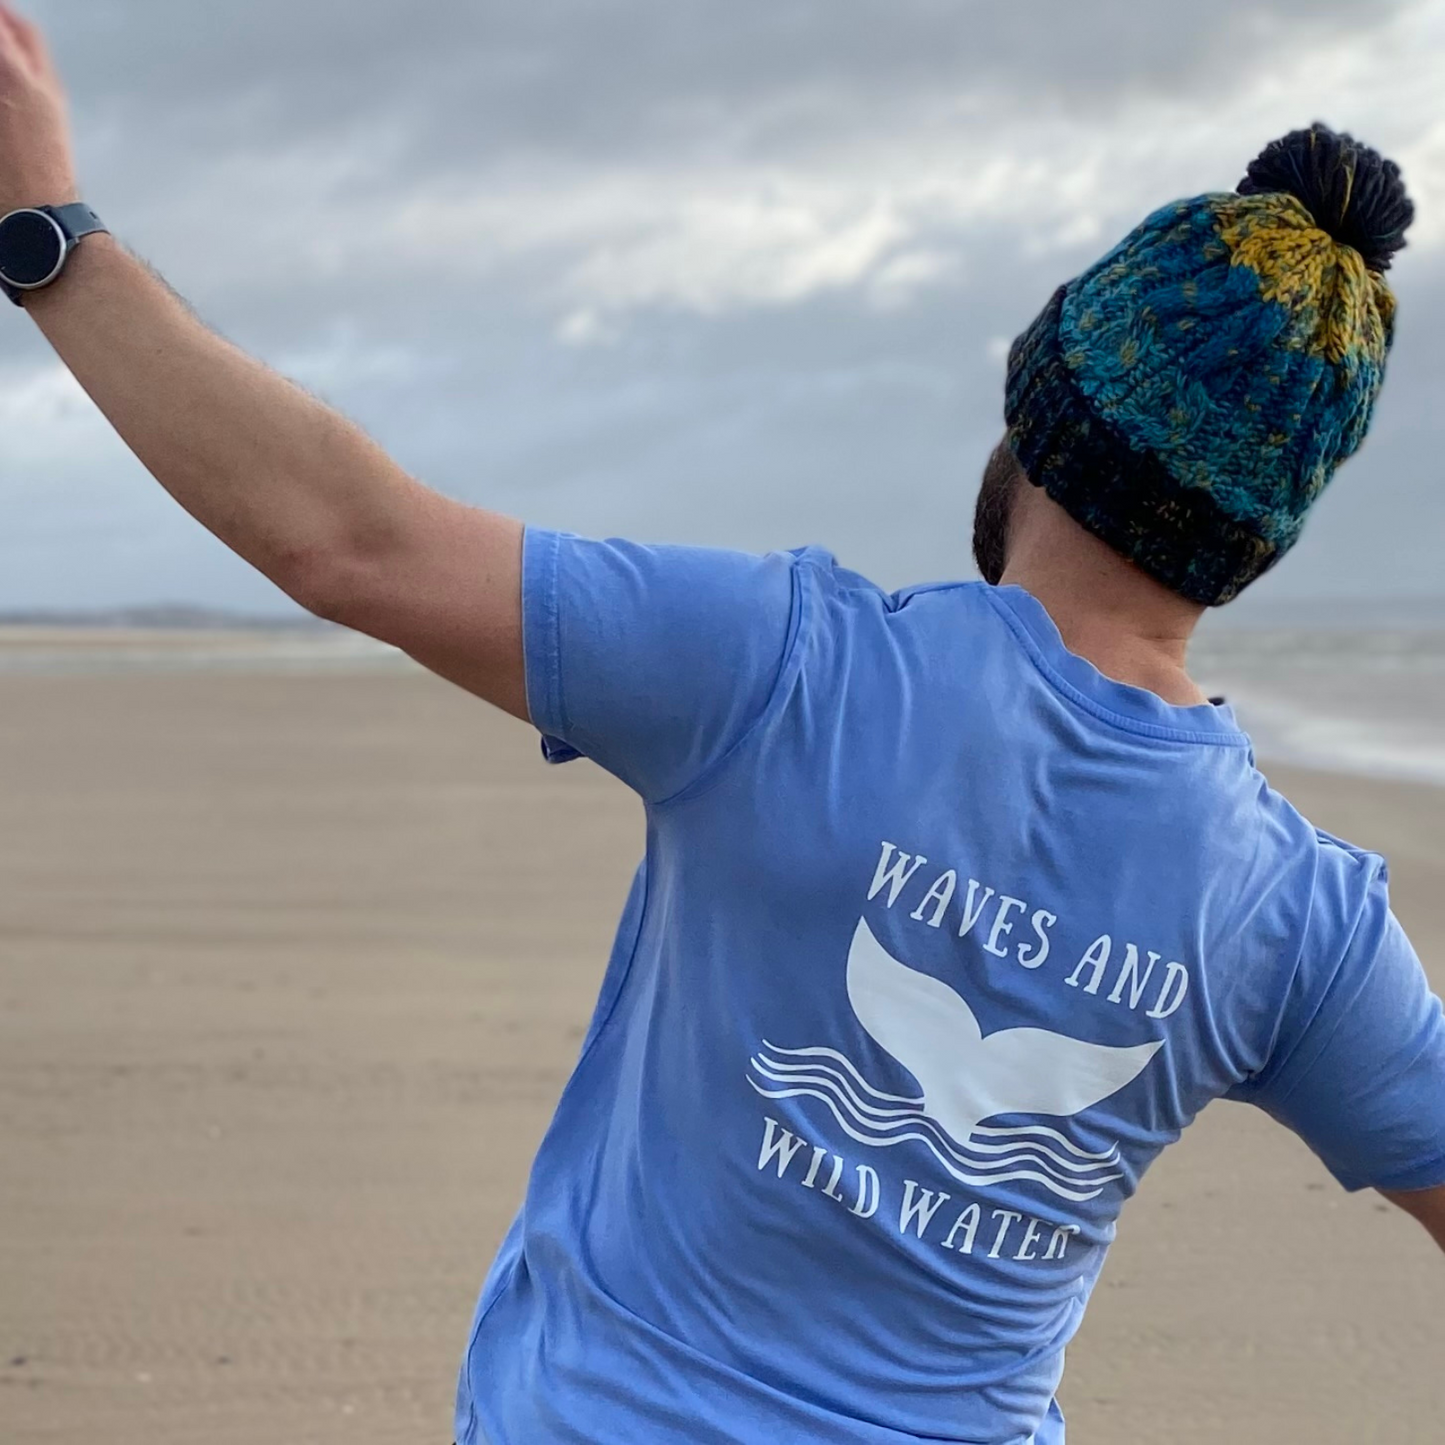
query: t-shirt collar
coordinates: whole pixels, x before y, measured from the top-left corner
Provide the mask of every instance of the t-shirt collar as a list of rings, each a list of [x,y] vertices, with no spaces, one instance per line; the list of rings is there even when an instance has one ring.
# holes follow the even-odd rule
[[[1007,584],[987,588],[990,599],[1001,609],[1045,676],[1062,692],[1073,697],[1094,714],[1143,734],[1181,740],[1249,746],[1249,738],[1240,728],[1231,705],[1224,701],[1176,707],[1152,691],[1106,677],[1093,663],[1067,649],[1057,626],[1043,604],[1022,586]]]

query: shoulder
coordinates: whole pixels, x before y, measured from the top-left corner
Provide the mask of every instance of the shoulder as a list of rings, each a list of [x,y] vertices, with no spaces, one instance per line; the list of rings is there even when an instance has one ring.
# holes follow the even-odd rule
[[[896,590],[889,590],[862,573],[843,565],[831,551],[821,546],[811,545],[794,549],[786,554],[811,583],[820,599],[838,606],[862,609],[885,615],[943,607],[988,610],[987,584],[980,580],[947,580],[910,585]]]
[[[816,546],[795,552],[801,632],[806,638],[806,667],[811,675],[846,675],[862,687],[872,670],[875,684],[893,686],[926,677],[934,694],[948,691],[950,679],[961,682],[968,670],[939,664],[942,657],[957,658],[961,649],[975,649],[989,636],[996,647],[1008,631],[987,598],[988,586],[981,581],[942,581],[890,590],[863,574],[839,563],[832,553]]]
[[[1386,860],[1380,853],[1359,846],[1330,832],[1313,822],[1285,795],[1256,770],[1257,791],[1256,800],[1266,834],[1273,835],[1277,845],[1299,859],[1322,885],[1356,886],[1386,872]]]
[[[1317,867],[1311,913],[1312,931],[1329,957],[1340,958],[1347,952],[1370,914],[1385,915],[1389,912],[1389,872],[1387,860],[1382,854],[1362,848],[1315,826]]]
[[[1265,837],[1271,841],[1281,879],[1295,902],[1302,952],[1319,966],[1340,960],[1372,900],[1384,900],[1388,894],[1388,861],[1380,852],[1359,846],[1317,825],[1260,776],[1259,800]]]
[[[1331,876],[1368,882],[1388,880],[1388,861],[1382,853],[1360,847],[1315,825],[1311,824],[1322,865]]]

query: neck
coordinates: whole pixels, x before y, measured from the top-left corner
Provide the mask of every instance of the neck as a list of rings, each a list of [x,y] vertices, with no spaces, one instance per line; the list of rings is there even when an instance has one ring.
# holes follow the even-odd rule
[[[1091,662],[1105,677],[1149,690],[1174,706],[1193,706],[1209,700],[1188,675],[1186,664],[1187,646],[1204,609],[1165,588],[1084,529],[1040,491],[1025,484],[1011,520],[1008,560],[1000,583],[1021,586],[1042,604],[1059,630],[1066,649]]]

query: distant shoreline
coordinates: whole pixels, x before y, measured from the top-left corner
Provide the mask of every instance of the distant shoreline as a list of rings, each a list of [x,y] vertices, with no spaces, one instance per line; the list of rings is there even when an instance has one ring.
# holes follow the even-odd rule
[[[113,677],[153,675],[236,673],[321,673],[415,669],[417,665],[393,647],[347,629],[324,623],[300,626],[243,624],[238,618],[226,626],[174,625],[143,627],[117,623],[16,624],[0,620],[0,678],[39,677]]]
[[[251,614],[184,605],[161,604],[129,608],[86,610],[0,610],[0,629],[41,629],[119,631],[209,631],[320,632],[341,630],[332,624],[305,612],[290,614]]]
[[[1216,639],[1225,646],[1237,638],[1272,632],[1388,633],[1445,632],[1445,596],[1412,598],[1368,599],[1343,597],[1255,603],[1248,597],[1230,607],[1208,611],[1202,625],[1198,645],[1207,650]],[[0,628],[175,631],[333,632],[343,630],[300,609],[258,613],[191,602],[154,602],[110,607],[0,607]]]
[[[1445,629],[1357,628],[1216,629],[1202,636],[1191,654],[1193,672],[1208,692],[1228,699],[1263,761],[1338,775],[1445,786]],[[135,613],[53,615],[56,620],[15,622],[0,614],[0,684],[12,689],[26,679],[42,679],[310,675],[322,678],[349,674],[418,672],[419,665],[394,648],[341,627],[310,619],[261,619],[167,610],[160,624],[154,611]]]

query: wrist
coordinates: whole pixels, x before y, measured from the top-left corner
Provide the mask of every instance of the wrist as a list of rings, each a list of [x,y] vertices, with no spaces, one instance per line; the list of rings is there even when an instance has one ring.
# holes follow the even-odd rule
[[[86,250],[85,241],[108,235],[103,221],[92,208],[80,202],[52,206],[26,207],[0,215],[0,288],[13,304],[29,309],[34,299],[64,283],[78,250]]]
[[[16,210],[37,209],[45,206],[56,207],[75,203],[81,199],[80,192],[75,182],[40,182],[7,187],[6,192],[0,194],[0,218]]]

